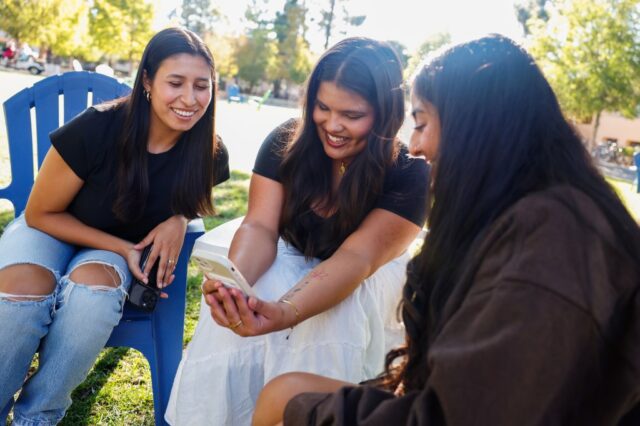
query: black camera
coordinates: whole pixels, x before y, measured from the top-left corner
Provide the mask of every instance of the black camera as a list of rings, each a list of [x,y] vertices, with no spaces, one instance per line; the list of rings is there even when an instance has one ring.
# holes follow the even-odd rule
[[[157,287],[157,280],[158,262],[156,259],[156,262],[150,271],[148,277],[148,284],[146,284],[134,277],[134,278],[129,291],[129,302],[137,308],[149,313],[154,310],[160,296],[160,291]],[[152,246],[147,246],[142,253],[140,263],[140,269],[144,270],[150,253],[151,253]]]

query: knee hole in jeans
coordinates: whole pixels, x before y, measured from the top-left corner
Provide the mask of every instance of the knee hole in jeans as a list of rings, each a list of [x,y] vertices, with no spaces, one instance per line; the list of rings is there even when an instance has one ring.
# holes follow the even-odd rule
[[[116,288],[121,284],[121,281],[119,275],[113,267],[100,263],[86,263],[75,268],[70,274],[69,279],[75,283],[88,286]]]
[[[0,270],[0,293],[4,293],[6,299],[11,301],[42,300],[54,291],[56,283],[55,277],[52,272],[41,266],[33,264],[14,264],[6,267]]]

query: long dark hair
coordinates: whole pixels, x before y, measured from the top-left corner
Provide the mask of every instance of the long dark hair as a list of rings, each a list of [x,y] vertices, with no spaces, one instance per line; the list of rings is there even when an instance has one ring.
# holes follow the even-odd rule
[[[394,50],[385,43],[366,38],[348,38],[338,43],[323,54],[308,80],[302,120],[287,149],[279,172],[286,192],[279,230],[284,239],[301,248],[307,257],[324,257],[335,250],[349,234],[353,232],[371,209],[382,189],[386,168],[396,159],[399,147],[396,135],[404,121],[404,99],[402,87],[402,71],[399,60]],[[313,111],[321,82],[332,82],[341,88],[358,94],[370,104],[375,114],[373,126],[367,138],[366,147],[350,164],[341,181],[336,196],[332,195],[332,162],[323,149],[313,118]],[[314,215],[312,207],[318,205],[336,212],[331,219],[331,232],[326,233],[320,241],[309,238],[303,243],[300,237],[308,228],[304,224]]]
[[[214,60],[209,49],[195,33],[181,28],[168,28],[157,33],[148,43],[143,54],[131,94],[120,102],[119,108],[124,108],[125,117],[121,136],[118,142],[119,161],[117,167],[117,193],[113,211],[120,220],[136,220],[142,213],[146,204],[149,188],[147,158],[147,148],[150,120],[150,104],[144,96],[143,77],[145,72],[148,79],[153,80],[158,69],[164,60],[174,55],[184,53],[201,56],[211,67],[212,89],[213,95],[209,105],[202,118],[188,131],[184,132],[181,143],[177,146],[180,162],[175,183],[172,189],[171,208],[175,214],[181,214],[190,219],[213,212],[211,191],[214,181],[214,156],[217,146],[214,126],[216,85]]]
[[[596,169],[576,133],[563,116],[555,95],[532,57],[510,39],[496,34],[451,48],[425,66],[415,80],[413,90],[417,97],[434,105],[439,114],[441,126],[441,139],[437,158],[433,192],[434,200],[428,221],[430,230],[420,253],[411,261],[403,296],[402,313],[407,335],[407,346],[387,354],[387,385],[394,386],[402,382],[406,390],[421,389],[425,384],[430,372],[426,355],[429,347],[452,313],[459,307],[472,283],[472,274],[463,273],[463,268],[471,263],[480,242],[490,226],[504,211],[526,195],[559,184],[567,184],[586,194],[601,208],[631,259],[639,259],[638,228],[614,192]],[[397,366],[398,357],[403,360],[394,370],[391,365]]]

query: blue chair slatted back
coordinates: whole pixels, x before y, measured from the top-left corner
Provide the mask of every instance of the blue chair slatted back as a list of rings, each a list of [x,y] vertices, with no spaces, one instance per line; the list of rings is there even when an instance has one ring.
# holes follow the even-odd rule
[[[131,91],[130,87],[104,75],[84,71],[72,72],[48,77],[21,91],[3,103],[9,143],[9,153],[12,179],[8,186],[0,189],[0,199],[6,199],[12,202],[16,217],[24,210],[37,170],[41,165],[50,146],[49,133],[68,121],[87,108],[88,103],[96,104],[127,95]],[[36,142],[36,160],[34,166],[34,150],[32,124],[35,124]],[[62,124],[60,120],[60,97],[63,98]],[[35,110],[35,123],[32,123],[31,109]]]

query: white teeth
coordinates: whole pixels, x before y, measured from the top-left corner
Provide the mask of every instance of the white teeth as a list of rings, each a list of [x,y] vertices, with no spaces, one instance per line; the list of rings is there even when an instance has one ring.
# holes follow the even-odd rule
[[[177,114],[183,117],[190,117],[194,115],[195,113],[195,111],[189,111],[172,108],[173,111]]]
[[[332,134],[327,133],[327,136],[330,141],[336,143],[341,143],[347,140],[348,138],[343,137],[339,137],[331,135]]]

